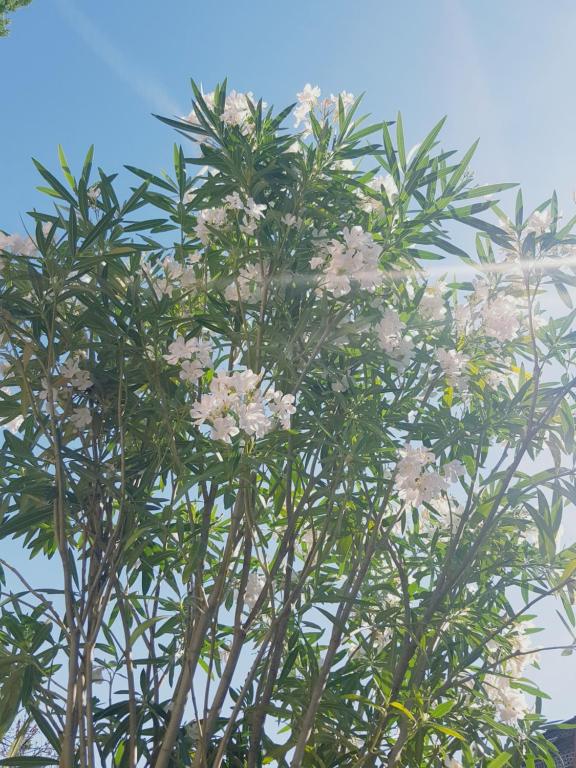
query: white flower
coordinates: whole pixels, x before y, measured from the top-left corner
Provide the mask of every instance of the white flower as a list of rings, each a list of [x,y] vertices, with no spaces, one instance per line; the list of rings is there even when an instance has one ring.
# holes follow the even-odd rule
[[[317,106],[321,93],[320,88],[307,83],[301,92],[297,93],[298,105],[294,108],[295,126],[297,128],[303,123],[307,133],[310,129],[310,124],[308,119],[309,113]]]
[[[464,383],[468,379],[465,373],[466,367],[470,361],[468,357],[462,353],[454,350],[447,350],[441,348],[435,351],[438,362],[450,385],[456,387]]]
[[[214,416],[212,419],[212,438],[215,440],[221,440],[229,444],[231,443],[231,438],[239,433],[239,430],[234,420],[231,416]]]
[[[385,309],[382,319],[377,328],[379,338],[381,345],[385,351],[392,350],[396,345],[405,327],[405,323],[400,318],[399,314],[393,309]]]
[[[382,191],[384,192],[389,202],[394,203],[399,194],[397,185],[393,177],[389,174],[384,176],[379,175],[370,180],[366,185],[369,189],[376,193],[380,198],[366,193],[359,189],[357,193],[361,200],[361,209],[368,213],[378,213],[384,210],[384,206],[381,197]]]
[[[75,409],[70,417],[70,420],[75,427],[80,431],[86,428],[92,421],[92,417],[89,408],[82,407]]]
[[[194,229],[197,236],[204,245],[209,244],[211,236],[210,228],[218,229],[226,225],[227,221],[227,210],[223,207],[215,207],[215,208],[203,210],[198,213],[197,219],[197,223]]]
[[[300,104],[305,104],[311,107],[316,105],[320,97],[321,93],[321,89],[317,86],[313,86],[309,83],[307,83],[301,92],[297,93],[297,99]]]
[[[291,213],[287,213],[281,217],[281,221],[288,227],[297,227],[301,225],[301,221],[298,217]]]
[[[257,229],[257,221],[254,219],[248,219],[245,223],[241,224],[239,228],[240,228],[241,232],[249,236],[253,236]]]
[[[320,294],[324,289],[335,297],[340,297],[348,294],[354,281],[361,288],[372,291],[382,283],[384,274],[379,267],[380,248],[369,232],[365,232],[361,226],[355,226],[350,229],[344,228],[342,234],[342,241],[334,239],[328,242],[320,244],[324,274],[317,292]],[[312,268],[321,265],[316,256],[310,263]]]
[[[341,160],[335,161],[334,165],[335,169],[347,172],[355,171],[355,165],[353,160],[349,159],[343,159]]]
[[[520,309],[517,299],[508,295],[506,296],[499,296],[492,300],[486,303],[482,310],[483,329],[485,334],[494,338],[502,342],[511,340],[517,336],[520,328]]]
[[[225,288],[224,295],[228,301],[242,301],[248,303],[254,303],[259,299],[260,293],[260,285],[262,281],[262,274],[260,266],[255,264],[250,264],[241,269],[236,279]]]
[[[272,392],[267,393],[267,398],[271,412],[280,422],[284,429],[290,429],[290,418],[296,411],[294,394],[283,394],[275,389]]]
[[[526,233],[534,232],[536,235],[540,235],[548,230],[552,222],[552,213],[550,208],[548,208],[543,211],[535,211],[529,218],[526,223],[525,228]]]
[[[261,437],[268,433],[272,426],[272,420],[264,413],[263,403],[255,401],[240,405],[237,409],[239,426],[247,433],[257,437]]]
[[[518,690],[511,687],[511,681],[507,678],[494,675],[487,675],[484,682],[487,688],[487,692],[490,699],[493,704],[500,719],[504,722],[513,724],[524,717],[528,713],[529,709],[524,695]]]
[[[242,210],[244,207],[244,203],[238,192],[235,191],[224,198],[226,206],[234,210]]]
[[[397,467],[397,475],[402,476],[415,477],[421,473],[427,465],[435,461],[435,457],[433,453],[422,446],[413,447],[406,443],[404,448],[399,451],[401,458],[398,462]]]
[[[215,96],[214,91],[206,94],[202,94],[203,99],[207,106],[210,110],[214,110],[215,102]],[[199,120],[196,113],[195,109],[192,109],[188,116],[184,119],[188,122],[194,125],[199,125]]]
[[[267,206],[264,204],[256,204],[253,198],[249,197],[246,204],[244,206],[244,211],[248,217],[257,220],[262,219]]]
[[[341,100],[344,108],[344,112],[347,112],[350,107],[354,104],[355,98],[354,94],[346,91],[341,91],[338,95],[330,94],[329,102],[333,105],[334,109],[334,119],[337,120],[338,118],[338,112],[339,100]]]
[[[460,462],[456,460],[445,465],[443,475],[429,467],[435,460],[434,454],[423,447],[413,447],[407,444],[400,452],[401,457],[397,464],[395,486],[399,497],[416,508],[423,503],[439,504],[441,515],[446,509],[441,495],[447,490],[450,483],[455,482],[458,477],[464,473],[464,469]]]
[[[62,374],[64,378],[68,379],[73,387],[81,391],[84,391],[94,385],[89,372],[80,368],[78,358],[69,358],[62,367]]]
[[[284,428],[288,428],[290,415],[294,412],[293,397],[271,389],[264,397],[259,389],[263,375],[248,371],[231,373],[217,372],[210,383],[210,391],[204,394],[199,402],[194,403],[191,409],[191,416],[197,427],[206,424],[212,426],[212,438],[230,443],[232,437],[238,434],[240,430],[259,439],[271,430],[275,422],[279,422]]]
[[[190,383],[194,383],[200,379],[204,372],[203,366],[199,360],[195,359],[196,360],[186,360],[182,362],[179,376],[181,380],[186,381]]]
[[[244,598],[244,603],[250,610],[253,609],[265,585],[265,579],[260,573],[252,572],[248,576]]]
[[[421,299],[419,306],[419,311],[425,319],[437,321],[442,319],[446,314],[446,309],[443,295],[445,288],[443,282],[427,287]]]
[[[24,238],[17,234],[11,235],[6,235],[0,232],[0,251],[10,252],[10,253],[28,256],[32,255],[37,249],[36,243],[29,237]]]
[[[197,340],[193,338],[186,341],[183,336],[179,336],[169,345],[168,354],[163,355],[163,358],[170,364],[176,365],[182,360],[188,360],[194,355],[197,349]]]
[[[226,97],[225,106],[221,118],[224,123],[231,126],[239,126],[243,131],[247,130],[247,123],[251,115],[249,103],[254,103],[254,95],[250,92],[245,94],[232,90]]]
[[[449,462],[445,464],[442,468],[443,473],[446,478],[448,482],[453,483],[457,482],[458,478],[466,474],[466,469],[464,465],[461,461],[456,459]]]

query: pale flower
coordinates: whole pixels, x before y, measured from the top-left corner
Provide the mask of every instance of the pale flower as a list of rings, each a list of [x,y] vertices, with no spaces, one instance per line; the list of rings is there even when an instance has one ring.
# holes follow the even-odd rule
[[[491,301],[487,302],[483,308],[482,313],[483,329],[485,334],[494,338],[499,341],[503,342],[511,340],[517,336],[520,328],[520,308],[517,300],[512,296],[507,295],[497,297]]]
[[[298,227],[302,221],[298,217],[291,213],[287,213],[281,217],[281,221],[288,227]]]
[[[466,469],[463,463],[459,460],[455,459],[443,465],[442,470],[444,475],[451,484],[457,482],[458,478],[466,474]]]
[[[389,202],[394,203],[397,198],[399,193],[397,185],[393,177],[389,174],[384,176],[379,175],[370,180],[366,185],[369,189],[381,196],[383,191]],[[381,197],[373,196],[358,189],[357,193],[362,202],[361,206],[364,211],[368,213],[378,213],[384,211],[384,206]]]
[[[235,191],[224,198],[226,206],[234,210],[242,210],[244,207],[244,203],[238,192]]]
[[[77,430],[81,431],[91,424],[92,418],[89,408],[83,407],[75,409],[70,417],[70,420]]]
[[[338,95],[330,94],[329,102],[333,105],[334,109],[334,115],[336,120],[338,116],[338,110],[339,102],[341,99],[344,111],[347,112],[354,103],[355,99],[354,94],[346,91],[341,91]]]
[[[239,430],[234,420],[231,416],[216,416],[212,418],[212,438],[215,440],[221,440],[229,444],[231,443],[231,438],[239,433]]]
[[[265,585],[265,580],[262,574],[253,572],[248,576],[244,598],[245,605],[251,610],[253,609]]]
[[[470,361],[468,357],[462,353],[454,350],[448,350],[440,348],[436,352],[436,357],[441,368],[451,386],[456,387],[466,382],[467,378],[466,372],[466,367]]]
[[[272,427],[271,420],[264,411],[263,404],[258,402],[248,402],[250,403],[240,405],[238,409],[238,421],[240,428],[244,430],[247,434],[251,434],[257,437],[261,437],[268,433]]]
[[[0,232],[0,251],[10,252],[10,253],[27,256],[31,256],[37,249],[36,243],[29,237],[24,238],[17,234],[11,235],[7,235]]]
[[[179,374],[180,379],[190,383],[194,383],[200,379],[204,372],[203,366],[199,360],[195,359],[196,360],[186,360],[182,362]]]
[[[306,132],[311,128],[308,119],[310,111],[313,110],[318,103],[321,93],[320,88],[307,83],[301,92],[297,93],[298,105],[294,108],[295,126],[297,129],[303,122]]]
[[[179,336],[168,346],[168,354],[163,355],[163,358],[170,364],[176,365],[182,360],[190,359],[195,353],[197,349],[197,344],[196,339],[192,339],[186,340],[183,336]]]
[[[263,218],[267,206],[264,204],[258,204],[253,200],[250,196],[244,206],[244,210],[247,216],[250,218],[258,220]]]
[[[0,425],[0,429],[4,429],[9,431],[12,433],[16,433],[19,429],[24,420],[22,416],[16,416],[8,422],[1,426]]]
[[[267,396],[269,406],[272,413],[279,421],[284,429],[290,429],[290,418],[296,411],[295,402],[295,398],[293,394],[284,394],[274,389],[270,396],[270,392]]]
[[[427,286],[419,304],[419,310],[423,317],[428,320],[437,321],[443,319],[446,314],[446,309],[443,294],[446,288],[442,282],[431,286]]]
[[[78,358],[69,358],[62,367],[62,374],[64,378],[68,379],[71,385],[75,388],[81,391],[85,391],[91,387],[93,383],[89,372],[80,368]]]
[[[200,211],[197,216],[197,223],[194,229],[197,236],[205,246],[210,242],[211,234],[211,228],[218,229],[226,225],[227,221],[227,210],[223,207],[217,207]]]
[[[262,281],[262,274],[261,267],[255,263],[242,267],[236,279],[227,286],[224,291],[225,298],[229,301],[241,301],[251,303],[257,301],[260,295],[260,285]]]
[[[529,218],[525,226],[525,232],[528,233],[532,232],[537,235],[540,235],[544,233],[550,228],[552,221],[552,213],[550,208],[548,208],[543,211],[535,211]]]

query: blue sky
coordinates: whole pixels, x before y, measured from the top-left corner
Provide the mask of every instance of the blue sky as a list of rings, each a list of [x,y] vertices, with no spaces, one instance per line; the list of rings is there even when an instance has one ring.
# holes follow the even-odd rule
[[[34,188],[39,181],[31,162],[31,155],[53,169],[57,168],[56,146],[61,142],[73,167],[78,167],[89,144],[96,144],[96,162],[107,171],[121,171],[124,163],[158,171],[169,166],[175,134],[150,115],[188,113],[190,101],[189,77],[203,83],[207,90],[226,75],[237,90],[249,90],[280,107],[289,103],[305,82],[318,83],[325,93],[341,91],[366,92],[365,108],[377,118],[393,119],[398,109],[402,110],[409,146],[419,140],[442,115],[449,115],[443,138],[444,147],[465,149],[478,137],[482,138],[473,164],[480,182],[520,181],[528,204],[535,206],[556,189],[565,216],[573,214],[576,176],[574,84],[576,25],[576,3],[570,0],[292,0],[282,3],[271,0],[222,0],[218,2],[129,0],[33,0],[32,5],[14,15],[11,36],[0,41],[1,104],[0,111],[0,229],[22,231],[21,216],[42,200]],[[554,697],[544,710],[553,718],[576,714],[571,694],[576,683],[576,660],[549,655],[538,678]],[[546,642],[565,641],[550,608],[540,617],[548,626]],[[576,538],[576,521],[567,521],[567,537]]]

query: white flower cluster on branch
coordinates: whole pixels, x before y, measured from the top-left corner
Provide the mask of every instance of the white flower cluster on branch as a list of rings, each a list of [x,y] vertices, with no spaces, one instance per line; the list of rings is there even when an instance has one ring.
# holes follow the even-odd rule
[[[412,506],[417,507],[426,502],[434,505],[437,499],[448,489],[449,485],[457,481],[459,477],[465,474],[464,465],[458,460],[454,460],[443,465],[441,473],[429,467],[437,460],[433,453],[421,446],[413,447],[407,444],[400,452],[401,457],[397,464],[395,485],[399,498]]]
[[[198,381],[207,369],[213,367],[212,358],[212,341],[199,338],[193,338],[186,340],[183,336],[178,336],[170,345],[168,349],[168,353],[163,356],[166,361],[172,365],[180,365],[181,369],[179,375],[181,380],[191,383]]]
[[[242,215],[240,230],[247,235],[253,235],[256,231],[259,221],[264,218],[267,205],[256,203],[252,197],[247,197],[244,202],[239,193],[235,192],[224,198],[225,206],[201,210],[197,216],[197,223],[194,229],[197,236],[203,245],[207,245],[211,242],[214,232],[225,228],[230,224],[229,213],[234,212]]]
[[[224,108],[220,117],[221,121],[226,125],[232,127],[238,127],[244,135],[248,135],[254,131],[254,125],[250,105],[256,106],[257,100],[252,92],[244,93],[232,89],[226,96]],[[203,94],[203,99],[206,105],[210,110],[214,111],[215,107],[215,93],[213,92],[207,94]],[[200,125],[196,109],[192,109],[188,116],[184,119],[191,124],[196,126]],[[261,108],[265,109],[267,106],[264,101]]]
[[[312,269],[322,268],[322,275],[317,291],[319,295],[324,291],[336,298],[344,296],[350,292],[354,283],[363,289],[372,292],[384,281],[384,274],[379,265],[379,260],[381,253],[381,248],[370,233],[365,231],[361,226],[357,225],[351,228],[345,227],[342,232],[341,239],[332,239],[321,246],[319,254],[311,259],[310,264]]]
[[[217,372],[211,380],[209,392],[202,395],[201,399],[192,406],[191,414],[195,424],[201,426],[206,423],[210,425],[212,439],[231,443],[231,438],[243,431],[246,435],[258,438],[267,434],[275,425],[279,425],[284,429],[290,429],[290,417],[296,410],[294,405],[295,399],[292,394],[284,394],[270,386],[263,392],[261,386],[263,375],[248,371],[229,373]]]

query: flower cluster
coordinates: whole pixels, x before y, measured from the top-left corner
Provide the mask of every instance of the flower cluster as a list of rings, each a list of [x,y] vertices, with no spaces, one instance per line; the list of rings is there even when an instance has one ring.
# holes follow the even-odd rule
[[[55,414],[61,415],[65,413],[66,409],[60,410],[61,401],[70,402],[71,396],[78,393],[84,393],[94,385],[90,372],[80,367],[80,361],[78,357],[70,356],[60,368],[60,378],[56,377],[49,381],[46,377],[41,380],[42,388],[38,395],[39,400],[49,403]],[[73,407],[70,421],[78,431],[83,431],[92,421],[92,413],[88,407]]]
[[[399,498],[412,506],[417,507],[424,503],[430,503],[434,505],[442,493],[446,492],[449,486],[465,473],[464,467],[460,461],[454,460],[445,464],[442,469],[442,474],[429,467],[436,460],[433,453],[423,447],[413,447],[408,444],[400,451],[401,457],[397,465],[395,485]]]
[[[526,715],[530,710],[523,692],[513,687],[514,679],[522,677],[526,667],[536,663],[539,655],[533,650],[526,630],[531,625],[525,623],[516,628],[514,636],[505,638],[508,646],[506,649],[499,643],[492,641],[487,646],[493,653],[505,655],[501,666],[502,676],[493,674],[486,675],[484,682],[487,687],[499,718],[505,722],[514,723]]]
[[[166,258],[162,263],[163,271],[163,276],[153,275],[147,265],[143,265],[143,272],[151,282],[157,292],[161,295],[172,296],[175,289],[187,290],[193,286],[196,282],[196,275],[192,265],[196,263],[201,259],[199,253],[191,253],[184,264]]]
[[[243,215],[240,224],[240,229],[244,234],[253,235],[257,229],[258,223],[265,215],[266,205],[256,203],[253,198],[249,197],[244,201],[238,193],[234,192],[224,199],[224,206],[203,210],[198,213],[196,225],[194,229],[197,236],[203,245],[209,245],[213,230],[220,230],[228,225],[228,213],[234,211]]]
[[[446,290],[446,286],[443,282],[439,282],[432,285],[427,286],[420,301],[419,308],[419,312],[426,320],[439,321],[443,319],[446,314],[446,308],[444,298],[444,294]]]
[[[520,316],[521,311],[518,300],[514,296],[507,295],[505,296],[498,296],[485,304],[482,309],[483,330],[486,335],[492,337],[501,342],[508,341],[516,337],[519,331],[521,323]]]
[[[270,387],[263,393],[261,387],[262,375],[248,370],[241,372],[229,373],[217,372],[210,383],[210,391],[191,407],[191,416],[198,427],[206,423],[210,425],[212,438],[230,443],[232,438],[242,430],[245,434],[259,438],[265,435],[278,423],[286,430],[290,427],[290,416],[295,412],[294,395],[283,393]]]
[[[343,91],[338,95],[331,94],[329,98],[321,100],[321,89],[317,86],[313,86],[308,82],[301,92],[297,93],[297,105],[294,110],[295,126],[297,128],[303,125],[305,134],[309,134],[311,130],[310,113],[319,107],[322,112],[324,117],[331,115],[336,123],[338,117],[338,110],[339,102],[341,101],[345,112],[354,104],[355,98],[353,94]]]
[[[310,264],[312,269],[322,268],[323,273],[317,292],[320,295],[324,289],[335,298],[348,294],[354,282],[361,288],[371,292],[382,283],[384,274],[379,265],[379,258],[381,254],[381,249],[369,232],[365,232],[361,226],[345,227],[342,233],[341,240],[335,239],[321,244],[320,253],[311,259]]]
[[[414,348],[414,344],[412,340],[408,335],[404,333],[405,327],[405,323],[401,320],[399,315],[394,309],[388,308],[384,312],[381,320],[376,329],[380,346],[384,351],[388,355],[404,366],[409,362]]]
[[[259,300],[260,294],[260,288],[263,276],[261,267],[256,264],[248,264],[240,269],[238,276],[225,288],[224,295],[228,301],[235,302],[253,303]]]
[[[37,249],[36,243],[29,237],[23,237],[17,234],[7,235],[0,231],[0,252],[4,252],[27,256],[33,255]]]
[[[94,385],[89,372],[79,367],[81,366],[78,358],[72,357],[67,360],[62,367],[61,372],[62,376],[66,379],[73,388],[81,391],[85,391]]]
[[[210,340],[206,340],[199,338],[193,338],[186,340],[183,336],[179,336],[169,345],[168,353],[163,356],[166,361],[172,365],[180,365],[180,371],[179,376],[181,380],[191,383],[198,381],[207,369],[212,367],[212,344]]]
[[[243,93],[232,90],[226,96],[224,108],[220,117],[221,121],[226,125],[233,127],[238,127],[244,135],[249,135],[253,130],[253,120],[250,105],[254,106],[257,102],[252,92]],[[203,94],[203,98],[206,105],[211,111],[214,111],[215,105],[215,94],[212,92],[207,94]],[[186,121],[194,125],[199,125],[199,120],[195,109],[193,109],[186,118]],[[264,109],[267,105],[263,102]]]
[[[382,192],[384,192],[389,202],[392,203],[398,198],[398,187],[393,177],[389,173],[385,176],[379,175],[371,179],[365,186],[375,194],[368,193],[361,189],[356,190],[361,202],[361,209],[368,213],[380,213],[385,209],[382,200]]]
[[[510,341],[517,337],[522,325],[522,319],[525,314],[523,303],[515,296],[509,293],[505,295],[491,295],[488,283],[484,281],[476,281],[473,292],[465,303],[458,305],[454,312],[454,316],[457,329],[461,334],[475,332],[502,342]],[[539,325],[538,318],[533,318],[534,322]]]
[[[436,357],[441,369],[450,385],[455,388],[465,384],[468,378],[466,371],[466,367],[470,361],[469,357],[462,353],[455,350],[449,350],[441,348],[436,350]]]
[[[248,576],[244,598],[244,603],[250,611],[253,609],[265,585],[265,578],[260,572],[251,572]]]

